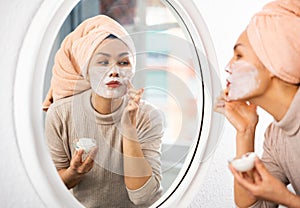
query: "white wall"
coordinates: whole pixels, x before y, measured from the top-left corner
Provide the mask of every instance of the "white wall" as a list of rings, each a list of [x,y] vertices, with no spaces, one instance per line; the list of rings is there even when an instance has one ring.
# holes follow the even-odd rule
[[[42,0],[0,0],[0,7],[1,24],[0,29],[0,56],[1,76],[0,87],[1,104],[0,113],[0,133],[1,137],[0,150],[1,154],[0,167],[0,179],[1,183],[0,196],[0,207],[45,207],[31,184],[30,180],[27,176],[21,160],[13,127],[13,118],[12,101],[13,83],[18,55],[24,36],[31,20],[42,2]],[[261,7],[267,0],[228,0],[224,1],[220,0],[194,0],[202,14],[209,28],[215,47],[219,61],[219,65],[222,70],[232,54],[232,47],[239,34],[244,28],[249,20],[251,15]],[[199,191],[195,199],[191,203],[190,207],[204,207],[208,208],[227,207],[234,207],[232,193],[232,177],[227,169],[227,158],[234,156],[234,132],[231,126],[226,123],[224,127],[223,135],[216,149],[213,161],[208,172],[206,179],[199,187]],[[258,130],[258,146],[261,146],[261,142],[263,137],[263,131],[270,118],[263,115],[259,118],[266,121]],[[220,80],[224,80],[225,75],[222,71]]]
[[[233,47],[239,35],[245,28],[253,14],[258,11],[266,2],[270,2],[270,0],[224,0],[193,0],[199,9],[207,25],[214,44],[219,64],[221,80],[224,87],[226,75],[223,70],[233,54]],[[199,188],[199,191],[193,202],[191,203],[190,208],[194,207],[213,208],[224,208],[235,207],[233,196],[233,178],[227,167],[227,160],[235,156],[235,132],[232,126],[227,121],[225,123],[220,141],[216,148],[213,161],[211,164],[204,182]],[[270,116],[269,116],[260,109],[259,110],[259,117],[260,121],[257,128],[256,139],[256,150],[260,155],[262,151],[262,145],[264,130],[271,120]]]
[[[1,182],[0,195],[0,207],[44,207],[41,201],[32,186],[30,181],[27,176],[23,165],[22,164],[13,127],[13,112],[11,107],[13,99],[12,93],[13,89],[13,83],[18,55],[25,33],[35,12],[36,12],[42,0],[31,0],[29,5],[28,1],[20,0],[0,0],[0,7],[1,24],[0,29],[0,68],[1,72],[0,91],[1,101],[0,116],[1,120],[0,121],[0,150],[1,154],[0,165],[0,178]]]

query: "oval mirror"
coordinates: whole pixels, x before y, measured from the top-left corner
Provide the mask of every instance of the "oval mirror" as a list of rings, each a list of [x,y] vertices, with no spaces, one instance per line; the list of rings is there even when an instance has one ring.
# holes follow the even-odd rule
[[[40,111],[42,102],[49,88],[54,57],[63,39],[83,21],[88,18],[100,14],[107,15],[119,22],[129,33],[135,44],[137,62],[136,73],[133,79],[133,85],[138,88],[145,88],[143,98],[157,107],[164,119],[165,126],[161,149],[161,163],[163,195],[151,207],[169,206],[183,202],[194,195],[187,191],[193,189],[191,182],[201,181],[205,170],[204,161],[208,161],[207,155],[211,153],[215,142],[211,137],[215,138],[210,129],[222,124],[211,122],[217,119],[212,112],[212,99],[220,88],[215,71],[216,67],[210,63],[216,63],[214,51],[205,24],[191,2],[168,0],[93,0],[75,1],[63,1],[45,1],[35,18],[29,30],[22,49],[18,65],[30,69],[26,76],[22,70],[18,69],[15,85],[15,103],[22,99],[28,111],[24,112],[19,106],[15,106],[16,110],[16,131],[18,136],[26,134],[28,140],[21,139],[19,143],[24,163],[31,178],[44,178],[37,180],[32,180],[37,190],[44,190],[40,194],[43,200],[52,207],[62,206],[69,207],[78,207],[82,206],[66,188],[58,176],[49,154],[45,140],[37,138],[44,138],[43,119],[45,115]],[[28,54],[28,46],[32,44],[31,40],[35,40],[36,51]],[[24,98],[27,91],[32,99]],[[27,61],[30,54],[31,62]],[[32,151],[32,146],[36,147]]]

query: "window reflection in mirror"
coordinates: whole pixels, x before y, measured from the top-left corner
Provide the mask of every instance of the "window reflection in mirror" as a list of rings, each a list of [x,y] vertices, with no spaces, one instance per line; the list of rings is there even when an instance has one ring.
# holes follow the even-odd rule
[[[44,95],[45,97],[50,85],[51,73],[55,54],[64,38],[80,24],[84,20],[90,17],[100,14],[104,14],[114,19],[122,25],[131,34],[137,49],[137,60],[136,73],[133,79],[133,83],[136,88],[145,88],[143,98],[157,107],[163,115],[165,119],[165,131],[162,140],[161,158],[162,162],[162,182],[163,192],[166,192],[173,183],[179,180],[176,178],[184,166],[188,154],[191,148],[198,138],[200,124],[202,119],[201,114],[203,106],[202,93],[202,83],[199,62],[195,57],[195,51],[194,47],[191,43],[189,34],[177,13],[173,11],[166,1],[162,0],[87,0],[80,1],[67,18],[59,31],[50,56],[46,73],[45,82]]]

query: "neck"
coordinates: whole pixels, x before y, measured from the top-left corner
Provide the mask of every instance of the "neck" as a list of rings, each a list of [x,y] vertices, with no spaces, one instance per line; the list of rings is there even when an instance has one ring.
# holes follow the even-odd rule
[[[272,83],[273,86],[268,89],[262,96],[259,96],[250,100],[250,102],[259,106],[272,115],[276,121],[280,121],[284,116],[288,110],[294,97],[298,90],[299,86],[286,83],[280,80],[277,80]]]
[[[110,98],[105,98],[100,96],[93,92],[92,93],[91,101],[92,105],[97,112],[101,114],[109,114],[113,112],[121,106],[123,98],[118,98],[114,99]]]

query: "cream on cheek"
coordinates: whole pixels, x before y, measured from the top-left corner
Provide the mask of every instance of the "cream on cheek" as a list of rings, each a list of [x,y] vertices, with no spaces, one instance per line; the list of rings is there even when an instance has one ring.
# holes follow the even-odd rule
[[[133,72],[131,68],[132,67],[125,67],[119,68],[119,67],[115,65],[109,68],[107,67],[103,67],[95,66],[90,68],[89,70],[89,74],[91,87],[95,93],[99,95],[100,96],[107,98],[119,98],[125,95],[127,91],[127,81],[125,80],[131,80],[133,76]],[[117,82],[119,83],[117,87],[110,87],[109,83],[111,83],[112,82]],[[114,73],[116,73],[120,76],[109,76]]]
[[[238,100],[243,98],[258,88],[259,88],[260,82],[258,79],[258,71],[256,67],[249,63],[245,61],[236,61],[229,67],[230,75],[227,79],[229,83],[229,86],[227,99],[228,101],[233,100]]]

